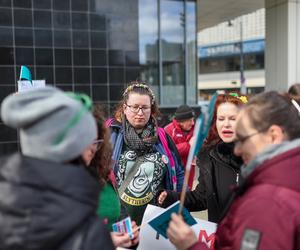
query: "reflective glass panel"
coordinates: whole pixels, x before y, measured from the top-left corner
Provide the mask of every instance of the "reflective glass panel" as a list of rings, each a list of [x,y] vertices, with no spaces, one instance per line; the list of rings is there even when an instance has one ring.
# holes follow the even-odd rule
[[[166,0],[161,0],[161,34],[162,66],[163,88],[162,92],[163,98],[163,105],[177,105],[185,102],[184,88],[185,84],[184,71],[184,1]]]
[[[196,62],[197,58],[197,54],[196,33],[197,35],[196,26],[196,2],[194,1],[187,1],[186,4],[186,42],[187,40],[186,49],[187,53],[186,58],[187,62],[186,65],[187,69],[186,76],[187,81],[186,85],[187,91],[187,102],[190,106],[196,104],[197,88],[197,66]]]
[[[140,79],[146,82],[151,85],[154,91],[157,95],[158,90],[159,80],[158,67],[159,69],[158,60],[158,10],[157,1],[149,0],[140,0],[139,3],[139,52],[140,74]]]

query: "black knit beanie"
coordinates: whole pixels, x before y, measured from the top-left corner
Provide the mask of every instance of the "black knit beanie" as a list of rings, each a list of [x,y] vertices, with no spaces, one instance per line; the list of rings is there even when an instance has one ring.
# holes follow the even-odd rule
[[[187,120],[194,117],[195,115],[193,109],[187,105],[182,105],[178,107],[175,113],[175,120],[180,121]]]

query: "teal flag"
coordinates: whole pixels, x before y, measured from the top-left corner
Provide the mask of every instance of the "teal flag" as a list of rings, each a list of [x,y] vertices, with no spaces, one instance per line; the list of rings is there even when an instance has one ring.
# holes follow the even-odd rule
[[[214,112],[214,109],[216,101],[218,95],[216,94],[214,94],[210,102],[208,112],[206,115],[202,113],[198,118],[196,122],[197,123],[198,122],[199,123],[198,128],[198,132],[199,132],[196,138],[194,156],[198,153],[202,146],[208,134],[213,116]]]
[[[216,102],[217,96],[217,94],[214,94],[210,102],[209,107],[208,113],[206,115],[202,113],[197,119],[195,124],[193,136],[195,136],[196,140],[190,148],[186,166],[186,170],[190,170],[191,164],[194,157],[198,153],[202,146],[206,137],[207,137],[211,123],[213,117],[214,111],[214,107]]]
[[[21,67],[20,76],[20,80],[26,80],[31,82],[32,84],[32,78],[31,73],[28,67],[22,65]]]

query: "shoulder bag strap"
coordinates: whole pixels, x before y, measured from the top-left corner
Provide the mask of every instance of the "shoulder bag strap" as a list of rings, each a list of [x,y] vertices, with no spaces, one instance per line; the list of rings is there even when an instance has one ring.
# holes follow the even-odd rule
[[[134,164],[130,170],[127,176],[118,189],[119,196],[123,193],[128,186],[132,179],[134,177],[138,170],[140,165],[140,163],[142,163],[144,157],[142,156],[138,156]]]

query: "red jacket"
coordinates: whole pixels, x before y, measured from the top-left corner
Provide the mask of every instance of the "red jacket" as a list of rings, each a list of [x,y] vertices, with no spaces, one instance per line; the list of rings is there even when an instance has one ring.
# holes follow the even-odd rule
[[[173,121],[164,127],[164,129],[172,139],[176,145],[177,148],[181,158],[184,167],[185,166],[186,166],[187,159],[190,147],[189,142],[189,141],[193,135],[194,125],[192,128],[188,133],[185,133],[181,128],[178,122],[174,119],[173,120]]]
[[[245,193],[237,198],[232,205],[227,215],[219,225],[216,234],[215,249],[270,249],[274,250],[285,249],[300,249],[300,147],[298,147],[280,154],[265,162],[260,166],[254,170],[247,180],[246,189]],[[195,250],[205,249],[198,244],[189,249]]]

